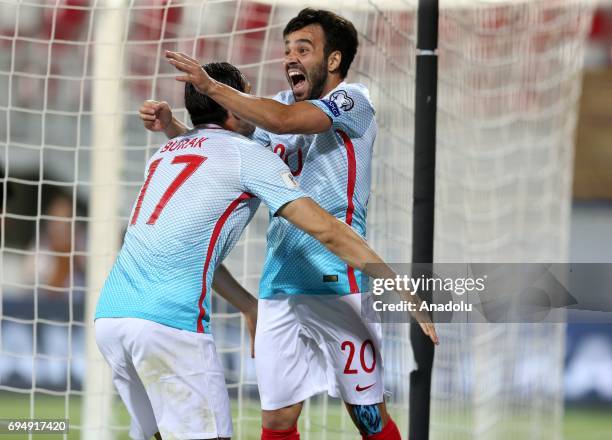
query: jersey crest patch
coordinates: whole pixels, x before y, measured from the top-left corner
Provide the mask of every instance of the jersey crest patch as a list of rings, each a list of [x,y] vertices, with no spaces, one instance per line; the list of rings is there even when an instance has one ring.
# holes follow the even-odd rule
[[[336,90],[330,97],[330,101],[334,103],[338,107],[345,111],[350,111],[354,106],[354,100],[348,96],[347,92],[343,90]]]

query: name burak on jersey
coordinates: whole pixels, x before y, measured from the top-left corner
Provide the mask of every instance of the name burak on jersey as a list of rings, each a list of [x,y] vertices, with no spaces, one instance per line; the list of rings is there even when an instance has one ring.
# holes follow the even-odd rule
[[[196,138],[184,138],[177,140],[172,140],[167,143],[160,151],[161,154],[167,151],[174,151],[182,149],[191,148],[202,148],[202,144],[209,138],[203,137]]]

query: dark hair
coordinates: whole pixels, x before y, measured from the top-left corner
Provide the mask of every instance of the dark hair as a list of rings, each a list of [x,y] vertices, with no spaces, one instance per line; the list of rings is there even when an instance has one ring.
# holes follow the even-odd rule
[[[301,29],[312,24],[319,24],[323,29],[325,36],[325,45],[324,52],[326,60],[332,52],[337,50],[341,52],[341,62],[339,67],[342,78],[346,77],[351,64],[356,54],[358,46],[358,39],[357,32],[352,22],[330,11],[324,10],[316,10],[312,8],[305,8],[299,12],[297,16],[290,20],[283,31],[283,36]]]
[[[222,124],[226,120],[228,113],[226,109],[222,107],[209,97],[198,92],[191,83],[186,83],[184,95],[185,105],[194,126],[209,123],[213,123]],[[202,66],[205,71],[214,79],[235,89],[244,92],[246,88],[247,81],[240,71],[234,66],[226,62],[219,63],[210,63]]]

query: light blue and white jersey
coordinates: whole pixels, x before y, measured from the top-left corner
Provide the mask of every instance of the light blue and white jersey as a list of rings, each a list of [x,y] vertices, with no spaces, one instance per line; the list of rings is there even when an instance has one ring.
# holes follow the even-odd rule
[[[304,196],[287,167],[279,157],[260,145],[240,135],[221,129],[196,129],[171,140],[159,149],[149,161],[145,174],[145,180],[132,211],[122,248],[101,292],[95,318],[128,317],[147,319],[175,328],[196,332],[209,332],[211,286],[215,270],[234,246],[262,200],[273,214],[287,203]]]
[[[278,135],[257,129],[252,139],[267,146],[284,160],[302,189],[330,213],[348,224],[365,238],[367,205],[370,192],[371,170],[371,160],[377,129],[375,111],[366,87],[360,84],[350,84],[343,82],[322,99],[309,101],[327,114],[332,122],[332,128],[326,132],[314,135]],[[260,285],[260,298],[267,298],[277,293],[298,294],[345,294],[358,292],[367,287],[367,277],[359,271],[349,267],[320,243],[282,218],[271,218],[267,236],[267,253]],[[295,103],[292,91],[283,91],[273,98],[278,101],[287,104]]]

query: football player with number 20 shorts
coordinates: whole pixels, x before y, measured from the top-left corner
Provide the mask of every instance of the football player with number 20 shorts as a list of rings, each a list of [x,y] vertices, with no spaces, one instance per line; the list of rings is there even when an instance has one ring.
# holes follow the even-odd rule
[[[146,169],[144,182],[133,208],[122,248],[102,290],[96,312],[96,342],[112,369],[114,383],[132,417],[131,438],[147,440],[153,435],[167,439],[206,439],[229,438],[232,434],[230,406],[223,373],[210,330],[210,292],[212,286],[244,312],[254,305],[254,298],[242,288],[227,288],[236,281],[219,265],[231,250],[262,200],[274,216],[280,216],[312,236],[349,264],[364,268],[367,262],[382,263],[380,259],[353,230],[326,212],[302,191],[285,164],[278,156],[242,135],[252,133],[254,127],[222,108],[211,99],[197,92],[192,84],[185,84],[185,103],[195,128],[161,146],[150,159]],[[227,63],[205,65],[204,70],[218,81],[240,90],[249,91],[248,83],[237,69]],[[394,274],[383,264],[371,275],[386,277]]]
[[[365,440],[400,439],[399,431],[386,410],[383,394],[383,368],[381,354],[381,330],[379,325],[365,322],[360,313],[361,294],[367,287],[367,277],[357,268],[346,264],[311,237],[281,218],[272,217],[268,231],[267,253],[260,285],[258,318],[255,346],[257,375],[262,407],[262,439],[300,439],[296,424],[305,398],[324,391],[344,400],[354,422]],[[290,21],[284,30],[285,48],[284,68],[291,88],[269,99],[244,94],[211,79],[199,66],[197,61],[182,53],[166,52],[169,62],[183,74],[176,79],[189,83],[233,113],[259,127],[252,138],[270,148],[284,160],[301,187],[328,212],[365,237],[367,204],[370,191],[371,159],[377,128],[374,110],[366,86],[344,82],[356,52],[358,43],[356,30],[349,21],[331,12],[306,8]],[[187,128],[172,117],[167,103],[145,102],[140,112],[145,125],[157,122],[169,137],[182,133]],[[437,343],[437,337],[431,324],[423,323],[424,331]]]

